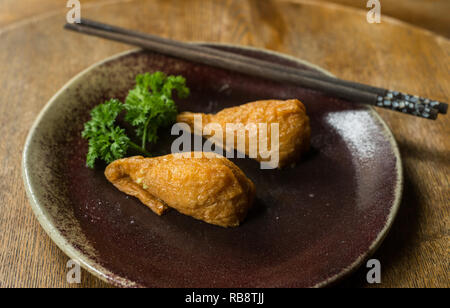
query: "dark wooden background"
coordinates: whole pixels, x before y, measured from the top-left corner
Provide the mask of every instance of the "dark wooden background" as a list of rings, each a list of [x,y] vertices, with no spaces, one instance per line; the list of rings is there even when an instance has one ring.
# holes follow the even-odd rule
[[[449,0],[382,0],[382,23],[377,25],[366,23],[366,1],[331,0],[335,2],[296,0],[119,0],[85,1],[81,0],[83,16],[168,37],[189,41],[212,41],[255,46],[280,51],[312,62],[343,78],[413,93],[450,102],[450,41],[444,37],[449,37]],[[104,287],[109,286],[83,270],[81,285],[66,283],[66,257],[42,230],[32,212],[26,197],[21,176],[21,154],[27,133],[38,113],[55,92],[76,74],[95,62],[132,47],[95,38],[82,36],[62,30],[66,12],[65,1],[55,0],[28,1],[4,0],[0,2],[0,187],[0,287]],[[380,111],[398,141],[404,164],[405,187],[400,212],[389,235],[374,256],[382,262],[382,287],[450,287],[449,230],[450,116],[441,117],[437,122],[418,119],[384,111]],[[337,285],[343,287],[366,287],[366,268],[362,268]]]

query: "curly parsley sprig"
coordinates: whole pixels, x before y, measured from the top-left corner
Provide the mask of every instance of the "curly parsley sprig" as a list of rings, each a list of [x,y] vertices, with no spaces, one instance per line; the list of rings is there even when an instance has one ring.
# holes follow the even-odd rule
[[[136,76],[136,87],[130,91],[125,101],[125,108],[127,112],[125,119],[130,124],[135,127],[137,136],[141,138],[141,147],[145,148],[147,142],[152,143],[156,142],[158,138],[157,130],[161,127],[167,127],[175,122],[177,114],[177,108],[171,94],[176,91],[179,98],[186,98],[190,92],[186,85],[186,81],[184,77],[180,76],[167,76],[161,72],[157,72],[153,74],[146,73]]]
[[[130,140],[130,138],[126,135],[125,130],[116,125],[115,121],[117,117],[124,108],[124,105],[116,99],[112,99],[95,107],[91,112],[91,120],[85,123],[82,137],[89,140],[89,148],[86,161],[87,167],[94,168],[95,160],[100,159],[108,163],[120,158],[124,157],[130,147],[144,154],[148,154],[146,150],[142,148]]]
[[[167,76],[160,71],[153,74],[146,73],[136,77],[136,86],[129,93],[124,104],[115,98],[96,106],[91,112],[91,120],[85,123],[82,137],[89,141],[89,149],[87,154],[86,165],[90,168],[94,168],[96,160],[102,160],[107,163],[125,157],[130,148],[147,156],[152,156],[146,149],[146,144],[156,142],[158,138],[157,134],[159,127],[166,127],[176,122],[177,109],[171,93],[175,90],[179,98],[186,98],[189,94],[185,79],[181,76]],[[133,142],[127,135],[125,130],[116,124],[117,117],[124,110],[126,111],[125,120],[135,128],[137,136],[141,139],[141,147]]]

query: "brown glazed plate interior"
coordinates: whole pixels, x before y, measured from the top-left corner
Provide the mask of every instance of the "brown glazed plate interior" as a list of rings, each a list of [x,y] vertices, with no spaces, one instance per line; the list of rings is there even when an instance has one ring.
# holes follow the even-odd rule
[[[349,104],[311,90],[269,81],[144,51],[134,50],[108,59],[86,70],[73,79],[54,96],[41,113],[30,131],[23,154],[23,176],[31,205],[42,226],[61,249],[93,274],[117,286],[132,287],[318,287],[334,282],[359,266],[379,245],[392,223],[398,208],[402,187],[401,163],[396,144],[388,128],[372,108]],[[207,224],[172,210],[160,218],[137,200],[122,193],[109,184],[103,175],[104,165],[92,171],[84,166],[88,143],[79,136],[92,107],[110,98],[124,99],[129,89],[133,87],[136,74],[157,71],[186,76],[192,94],[187,100],[177,101],[179,111],[216,112],[224,108],[260,99],[283,99],[298,98],[305,104],[311,120],[312,136],[310,154],[294,167],[288,167],[281,170],[261,170],[258,163],[250,159],[232,159],[256,185],[256,198],[254,206],[241,226],[227,229]],[[307,63],[268,51],[234,46],[212,45],[224,49],[310,70],[324,71]],[[170,142],[177,137],[166,134],[152,150],[157,155],[170,154]]]

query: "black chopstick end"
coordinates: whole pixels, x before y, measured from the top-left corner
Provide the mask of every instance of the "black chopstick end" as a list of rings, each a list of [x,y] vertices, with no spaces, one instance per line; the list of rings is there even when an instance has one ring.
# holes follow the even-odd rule
[[[443,114],[447,114],[448,108],[448,104],[442,103],[441,102],[438,106],[439,113]]]

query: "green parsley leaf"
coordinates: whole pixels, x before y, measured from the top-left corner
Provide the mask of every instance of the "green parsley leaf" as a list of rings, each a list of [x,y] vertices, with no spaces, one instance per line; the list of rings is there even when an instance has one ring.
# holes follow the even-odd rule
[[[145,148],[147,142],[151,143],[155,143],[158,138],[157,132],[160,127],[168,127],[176,121],[177,112],[177,108],[172,96],[173,92],[176,91],[179,98],[186,98],[190,92],[186,85],[186,81],[184,77],[180,76],[168,76],[161,72],[156,72],[152,74],[147,73],[136,76],[136,87],[130,91],[125,101],[125,106],[127,113],[124,119],[135,128],[137,136],[141,138],[141,147]]]
[[[100,159],[108,163],[120,158],[124,157],[128,149],[130,141],[129,137],[126,135],[125,130],[115,125],[115,121],[117,117],[124,108],[124,105],[119,101],[115,99],[110,100],[97,106],[91,111],[91,120],[85,123],[82,137],[89,140],[89,148],[86,163],[88,167],[93,168],[96,160]]]

